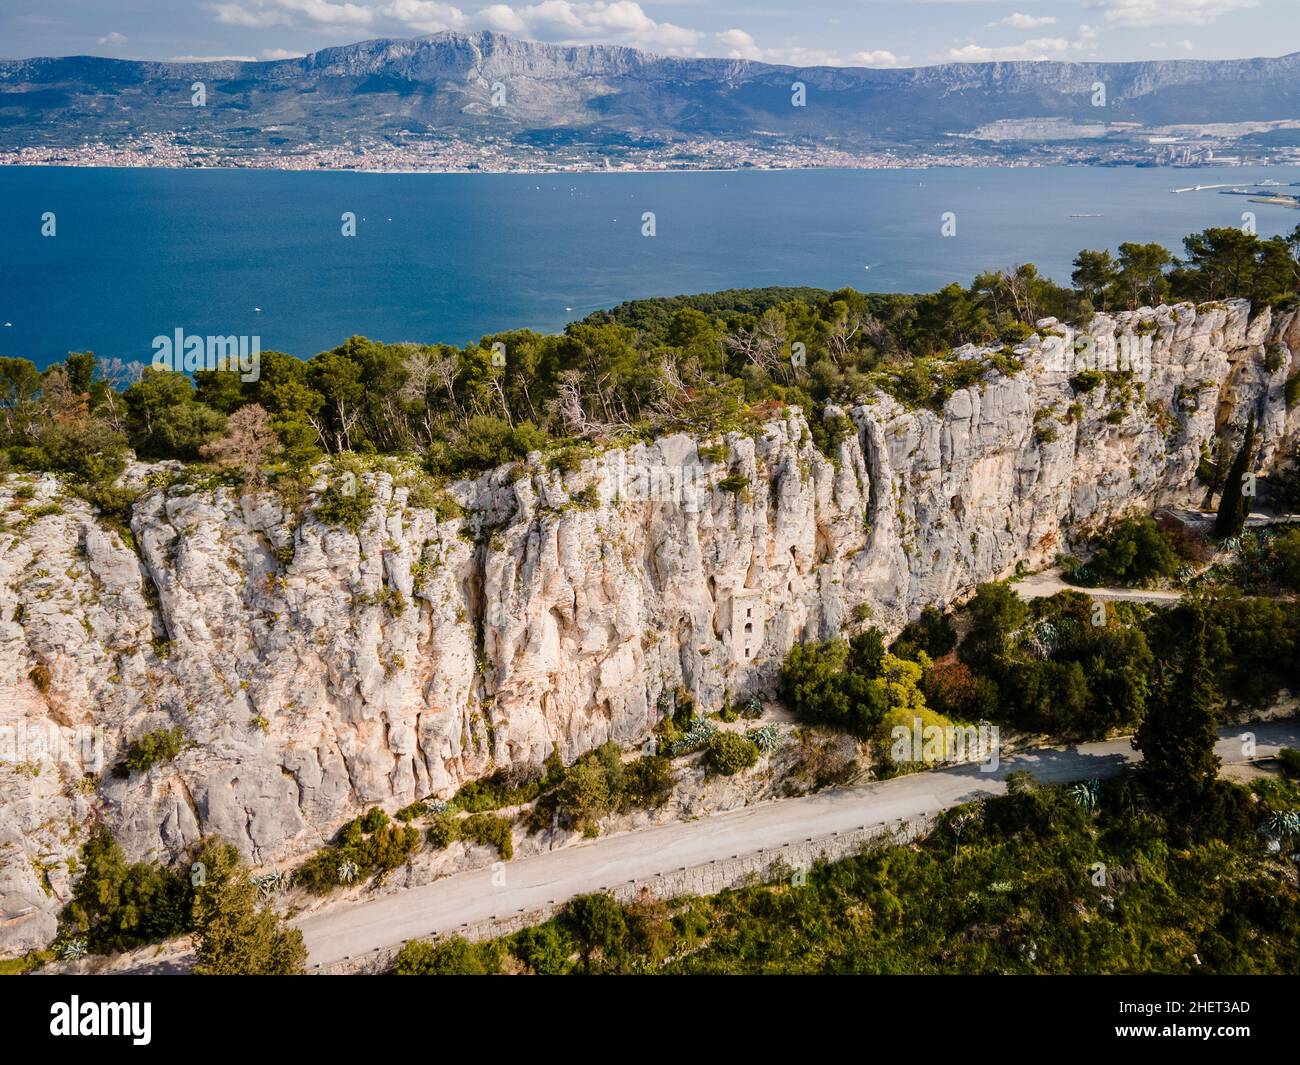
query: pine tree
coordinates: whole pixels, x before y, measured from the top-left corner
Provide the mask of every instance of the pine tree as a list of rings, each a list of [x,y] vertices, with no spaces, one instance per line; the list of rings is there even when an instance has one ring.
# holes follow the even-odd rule
[[[202,881],[194,886],[193,920],[196,960],[194,971],[200,975],[291,975],[303,972],[307,954],[300,930],[285,926],[283,918],[272,910],[258,905],[257,892],[246,867],[235,848],[225,841],[210,838],[204,841],[194,858],[203,870]]]
[[[1179,674],[1160,699],[1154,701],[1136,733],[1135,746],[1143,753],[1143,773],[1157,791],[1175,800],[1194,801],[1205,794],[1217,778],[1220,761],[1214,750],[1217,738],[1216,719],[1217,690],[1206,654],[1206,620],[1199,606],[1194,613],[1187,651]]]
[[[1256,420],[1253,410],[1249,417],[1245,436],[1229,471],[1218,509],[1214,533],[1221,538],[1236,536],[1242,530],[1249,507],[1248,498],[1243,492],[1243,481],[1252,464],[1256,447]]]

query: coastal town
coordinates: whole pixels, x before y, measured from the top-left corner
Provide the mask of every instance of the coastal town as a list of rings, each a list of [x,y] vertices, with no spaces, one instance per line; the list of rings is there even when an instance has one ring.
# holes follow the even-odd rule
[[[1089,140],[1028,143],[1024,140],[982,141],[963,136],[934,148],[856,149],[842,144],[796,141],[775,135],[744,138],[688,137],[605,142],[597,138],[562,144],[523,143],[507,136],[405,133],[333,143],[307,141],[292,145],[209,143],[189,133],[168,131],[131,133],[115,140],[86,140],[78,145],[49,144],[0,146],[0,165],[135,168],[227,168],[388,172],[568,172],[842,168],[851,169],[1073,165],[1118,166],[1220,167],[1300,164],[1300,147],[1281,146],[1266,150],[1241,145],[1229,134],[1207,139],[1128,135],[1102,144]]]

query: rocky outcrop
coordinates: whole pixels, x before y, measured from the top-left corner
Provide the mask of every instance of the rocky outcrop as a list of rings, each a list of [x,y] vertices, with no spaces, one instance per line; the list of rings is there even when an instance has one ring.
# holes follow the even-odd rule
[[[9,519],[0,539],[0,948],[11,953],[48,941],[71,878],[67,865],[94,819],[106,821],[132,857],[170,858],[205,831],[232,839],[255,865],[287,864],[319,845],[359,809],[445,794],[495,766],[543,760],[554,748],[567,760],[608,739],[634,745],[654,727],[663,695],[683,685],[706,707],[771,687],[785,651],[797,640],[828,637],[866,617],[892,632],[928,604],[946,605],[981,581],[1053,559],[1073,532],[1132,506],[1194,501],[1201,447],[1253,408],[1261,414],[1267,464],[1298,426],[1282,395],[1300,354],[1300,321],[1232,303],[1095,317],[1088,330],[1102,362],[1119,337],[1146,351],[1132,380],[1076,391],[1075,333],[1050,320],[1016,352],[1024,368],[955,392],[939,414],[877,395],[847,412],[854,428],[825,456],[798,412],[719,442],[680,435],[592,456],[573,472],[549,470],[540,457],[454,486],[463,514],[414,506],[404,478],[381,465],[365,478],[375,501],[358,533],[290,512],[275,493],[248,495],[183,483],[149,491],[133,509],[133,545],[50,477],[4,479],[0,497]],[[145,732],[179,725],[190,743],[174,760],[124,779],[108,771],[128,744]]]

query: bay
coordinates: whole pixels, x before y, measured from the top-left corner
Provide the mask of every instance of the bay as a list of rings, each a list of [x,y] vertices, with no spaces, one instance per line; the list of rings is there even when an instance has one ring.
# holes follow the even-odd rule
[[[1294,230],[1300,212],[1210,190],[1173,195],[1175,186],[1300,181],[1300,168],[1052,168],[568,174],[389,174],[239,170],[136,170],[0,167],[0,353],[48,364],[75,349],[148,362],[153,337],[175,332],[259,336],[262,347],[308,357],[357,333],[386,341],[442,341],[460,345],[490,332],[527,327],[550,332],[590,312],[628,299],[772,284],[884,291],[929,291],[988,269],[1032,260],[1047,274],[1065,282],[1078,249],[1116,247],[1122,240],[1158,241],[1178,252],[1184,235],[1211,225],[1240,225],[1243,211],[1254,211],[1262,236]],[[357,215],[357,236],[341,236],[343,212]],[[944,212],[956,214],[956,236],[941,236]],[[54,212],[57,236],[40,235],[44,213]],[[654,214],[655,236],[642,236],[646,211]]]

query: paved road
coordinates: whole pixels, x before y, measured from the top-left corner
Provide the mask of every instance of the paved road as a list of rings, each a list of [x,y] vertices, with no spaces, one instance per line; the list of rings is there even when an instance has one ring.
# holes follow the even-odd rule
[[[612,836],[506,863],[504,885],[493,886],[491,869],[466,872],[389,896],[318,912],[299,921],[312,963],[324,965],[437,932],[446,932],[496,916],[539,909],[556,900],[727,858],[864,826],[918,818],[977,798],[1005,793],[1005,779],[1010,770],[1029,770],[1039,781],[1054,782],[1106,777],[1139,758],[1126,739],[1064,748],[1039,748],[1005,759],[996,773],[971,765],[920,773],[843,790],[768,802],[695,820]],[[1300,747],[1300,721],[1248,725],[1224,732],[1217,751],[1225,763],[1246,761],[1239,736],[1247,730],[1256,736],[1257,757],[1272,756],[1280,746]]]

